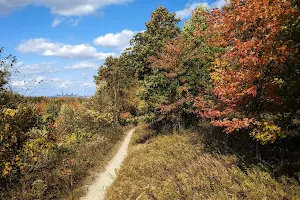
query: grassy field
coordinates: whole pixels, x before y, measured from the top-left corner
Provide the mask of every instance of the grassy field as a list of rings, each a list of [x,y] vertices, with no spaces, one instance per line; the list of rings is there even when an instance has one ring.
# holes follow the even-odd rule
[[[297,180],[284,176],[275,179],[269,172],[258,165],[250,165],[241,169],[239,160],[235,154],[214,152],[210,149],[216,144],[206,145],[204,134],[197,131],[185,131],[181,133],[167,134],[159,134],[150,130],[144,125],[137,129],[132,139],[130,152],[119,172],[118,177],[113,185],[109,188],[106,196],[108,200],[127,199],[137,199],[141,200],[150,199],[243,199],[300,199],[300,187]]]

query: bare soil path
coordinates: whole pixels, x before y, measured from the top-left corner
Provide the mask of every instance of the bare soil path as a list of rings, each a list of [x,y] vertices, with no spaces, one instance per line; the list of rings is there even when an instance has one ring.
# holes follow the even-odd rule
[[[131,129],[127,134],[120,148],[114,157],[106,167],[104,172],[98,174],[94,182],[90,185],[87,193],[86,196],[81,198],[81,200],[104,200],[105,198],[105,194],[106,190],[113,182],[116,177],[116,170],[118,170],[123,161],[127,155],[128,150],[128,146],[132,135],[135,129]]]

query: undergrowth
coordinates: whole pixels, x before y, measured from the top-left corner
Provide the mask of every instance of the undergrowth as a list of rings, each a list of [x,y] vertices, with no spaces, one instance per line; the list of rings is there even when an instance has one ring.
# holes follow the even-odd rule
[[[196,131],[185,131],[168,135],[162,135],[155,133],[143,126],[137,129],[132,139],[132,144],[129,155],[118,173],[118,177],[112,186],[108,189],[106,198],[110,200],[125,199],[137,199],[141,200],[148,199],[240,199],[300,199],[300,187],[296,180],[285,176],[281,176],[276,179],[267,171],[258,165],[250,165],[242,169],[239,166],[240,161],[236,154],[213,151],[209,150],[208,145],[205,140],[204,134],[200,134]]]

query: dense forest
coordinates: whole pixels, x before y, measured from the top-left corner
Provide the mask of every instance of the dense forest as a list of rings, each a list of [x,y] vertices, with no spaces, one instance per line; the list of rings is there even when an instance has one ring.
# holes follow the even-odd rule
[[[0,74],[0,199],[50,199],[77,198],[82,182],[93,167],[105,164],[123,136],[122,130],[129,125],[140,125],[131,142],[132,149],[129,157],[125,162],[114,185],[108,190],[107,199],[300,199],[300,39],[300,0],[232,0],[221,9],[211,9],[201,6],[195,9],[190,19],[180,28],[178,19],[164,7],[159,7],[153,12],[149,21],[145,23],[146,29],[136,34],[131,40],[131,47],[127,48],[119,57],[108,57],[94,78],[97,88],[95,95],[88,99],[65,98],[25,97],[9,91],[8,82],[11,68],[16,62],[16,58],[11,55],[6,57],[4,49],[0,50],[1,63]],[[179,172],[179,167],[187,170]]]

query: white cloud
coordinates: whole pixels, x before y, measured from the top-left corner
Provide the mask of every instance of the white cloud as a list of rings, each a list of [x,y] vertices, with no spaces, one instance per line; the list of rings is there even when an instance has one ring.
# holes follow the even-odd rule
[[[72,18],[64,18],[56,17],[53,22],[52,25],[52,27],[55,27],[59,25],[64,22],[70,26],[72,27],[76,27],[79,23],[81,20],[81,18],[74,19]]]
[[[109,33],[103,36],[101,36],[95,39],[94,42],[95,45],[103,46],[104,47],[117,48],[121,50],[125,49],[126,47],[130,46],[130,42],[131,38],[138,32],[135,32],[130,30],[124,29],[126,30],[123,30],[119,33]]]
[[[16,80],[12,81],[10,85],[13,90],[23,94],[26,95],[31,95],[38,92],[39,93],[46,90],[49,91],[58,91],[65,90],[74,91],[81,90],[85,91],[87,90],[96,89],[96,87],[95,83],[91,80],[81,79],[83,80],[69,80],[62,78],[50,78],[43,76],[38,76],[36,77],[28,78],[20,80],[14,79]]]
[[[88,61],[83,61],[85,62],[79,62],[74,64],[70,66],[66,66],[63,68],[68,69],[98,69],[99,67],[100,66],[96,64]]]
[[[27,83],[26,80],[21,80],[23,81],[13,81],[11,85],[14,87],[18,88],[22,88],[26,87]]]
[[[15,9],[27,6],[31,4],[36,5],[41,5],[50,8],[52,13],[64,16],[82,16],[87,15],[94,14],[100,9],[106,6],[114,4],[121,4],[123,3],[133,1],[131,0],[42,0],[44,1],[38,0],[0,0],[0,13],[5,14],[9,13],[10,12]]]
[[[63,88],[65,89],[70,87],[71,85],[71,81],[62,79],[60,78],[53,78],[55,79],[50,79],[48,83],[51,82],[52,82],[55,87],[58,88]]]
[[[28,90],[34,88],[42,88],[46,86],[48,88],[49,88],[53,87],[58,89],[63,88],[65,89],[70,87],[71,85],[71,81],[62,79],[60,78],[56,78],[50,79],[46,77],[42,76],[38,76],[38,77],[30,79],[18,80],[12,81],[11,85],[12,85],[13,88],[22,89],[26,89]]]
[[[12,81],[11,85],[13,86],[11,87],[17,88],[26,89],[34,87],[36,87],[42,83],[42,82],[46,80],[46,77],[42,76],[38,76],[38,77],[32,79],[28,79]]]
[[[52,25],[52,27],[55,27],[62,23],[64,20],[64,18],[60,18],[56,17],[53,22]]]
[[[210,9],[215,8],[219,8],[219,9],[223,7],[225,4],[231,0],[218,0],[211,3],[205,2],[197,2],[190,4],[187,5],[185,9],[181,10],[175,12],[177,18],[178,18],[182,19],[180,20],[187,19],[191,16],[193,12],[197,7],[201,5]]]
[[[208,7],[209,7],[208,3],[204,2],[205,3],[195,3],[187,5],[185,9],[181,10],[175,12],[177,18],[184,19],[186,19],[190,17],[195,9],[202,4],[203,6]]]
[[[85,88],[96,88],[96,86],[94,82],[84,82],[80,84],[80,87]]]
[[[42,82],[42,81],[46,79],[46,77],[40,76],[38,77],[37,77],[35,81],[37,85],[38,84]]]
[[[68,44],[59,43],[55,43],[43,38],[36,38],[34,39],[30,39],[22,42],[16,49],[18,51],[22,53],[34,53],[45,56],[54,56],[63,58],[78,59],[88,59],[103,60],[107,57],[110,56],[114,56],[114,54],[112,53],[108,53],[98,52],[96,48],[87,44],[72,45]]]
[[[67,22],[70,26],[75,27],[78,25],[81,20],[81,18],[77,18],[79,19],[71,19],[67,21],[69,22]]]
[[[14,67],[20,74],[33,74],[48,73],[52,73],[59,72],[60,70],[56,68],[54,68],[54,64],[55,66],[56,62],[44,62],[37,64],[26,65],[22,62],[18,62]]]
[[[215,8],[219,8],[220,9],[221,8],[225,5],[231,1],[229,0],[218,0],[212,4],[212,7]]]

